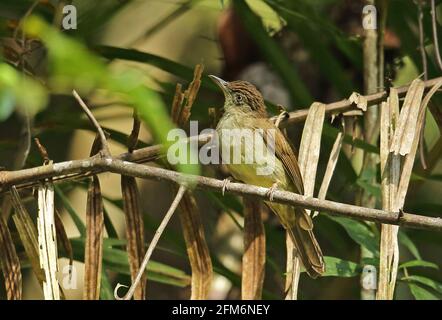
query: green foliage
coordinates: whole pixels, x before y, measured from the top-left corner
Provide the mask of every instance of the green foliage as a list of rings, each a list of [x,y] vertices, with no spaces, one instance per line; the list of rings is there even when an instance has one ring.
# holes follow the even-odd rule
[[[30,76],[12,63],[0,62],[0,123],[14,122],[12,115],[15,111],[36,119],[32,135],[50,136],[55,142],[61,133],[70,134],[79,128],[95,133],[95,128],[83,118],[80,108],[75,111],[65,108],[73,88],[86,98],[99,92],[118,101],[122,105],[135,108],[152,136],[152,140],[140,141],[139,147],[160,143],[168,147],[167,134],[174,126],[170,120],[168,111],[172,102],[177,81],[190,82],[193,76],[193,66],[182,61],[203,61],[203,55],[189,42],[188,47],[177,48],[171,40],[166,54],[156,47],[160,41],[149,47],[150,52],[124,45],[125,41],[101,41],[108,24],[135,1],[112,0],[104,2],[79,1],[79,31],[60,32],[48,22],[53,20],[53,8],[48,5],[38,5],[23,25],[27,35],[41,39],[48,52],[48,75],[38,79]],[[336,100],[348,97],[352,91],[362,91],[360,78],[363,68],[361,38],[349,36],[339,23],[334,22],[330,9],[341,4],[334,0],[264,0],[257,2],[241,0],[216,2],[190,0],[170,6],[168,13],[140,33],[149,41],[174,24],[178,17],[208,10],[223,13],[232,4],[239,18],[259,49],[259,55],[282,80],[291,97],[293,105],[307,107],[313,100],[331,97]],[[326,213],[315,219],[315,231],[323,248],[327,270],[324,277],[348,278],[360,276],[362,263],[379,264],[379,226],[347,218],[330,216]],[[440,268],[440,235],[426,231],[405,230],[401,228],[398,233],[401,257],[398,279],[410,290],[400,295],[419,299],[440,299],[442,295]],[[400,48],[387,48],[387,61],[386,74],[397,85],[406,84],[423,71],[417,29],[417,11],[414,1],[389,1],[387,27],[400,40]],[[358,196],[355,191],[361,188],[376,198],[377,208],[381,204],[380,173],[373,170],[359,171],[355,152],[379,154],[378,142],[372,144],[348,134],[344,137],[344,148],[351,146],[354,152],[341,152],[327,198],[353,204]],[[218,213],[227,212],[235,225],[233,234],[244,232],[240,220],[244,208],[239,198],[230,194],[223,195],[206,190],[197,193],[207,201],[202,208],[202,218],[205,224],[215,272],[229,280],[236,291],[242,286],[237,264],[228,263],[217,249],[220,245],[217,235]],[[101,299],[113,299],[114,275],[129,283],[130,275],[125,239],[119,239],[114,218],[108,210],[112,205],[122,215],[122,200],[105,197],[104,225],[109,237],[104,240],[103,268]],[[438,217],[442,211],[439,194],[442,177],[437,163],[427,172],[421,170],[417,160],[406,202],[405,211]],[[267,258],[266,284],[263,298],[282,298],[279,289],[285,262],[285,233],[272,214],[265,219]],[[282,25],[286,31],[295,33],[306,59],[317,70],[321,97],[316,97],[302,75],[304,65],[294,61],[281,44],[273,25]],[[80,235],[71,239],[75,260],[84,262],[84,242],[86,231],[82,216],[74,209],[67,196],[70,189],[85,186],[80,183],[68,183],[55,186],[57,205],[65,208]],[[187,272],[165,263],[151,261],[147,270],[148,280],[179,288],[187,287],[191,280]],[[192,110],[192,118],[208,124],[207,107],[220,106],[219,91],[206,75],[202,76],[201,91]],[[186,263],[187,255],[182,232],[167,227],[157,251]],[[0,3],[0,29],[23,16],[34,0],[5,0]],[[340,130],[326,122],[323,131],[320,167],[318,171],[316,192],[319,186],[331,146]],[[440,72],[434,60],[429,6],[424,5],[425,44],[428,58],[428,77],[440,76]],[[436,115],[429,115],[424,137],[427,152],[437,144],[441,134]],[[111,134],[109,140],[122,146],[126,145],[128,134],[106,125],[102,128]],[[153,234],[161,219],[145,213],[143,218],[147,233]],[[18,141],[1,137],[0,149],[4,155],[14,149]],[[308,281],[309,291],[335,290],[321,286],[329,280]],[[177,169],[186,173],[199,174],[199,166],[181,164]],[[360,246],[374,255],[374,259],[358,261]],[[41,163],[39,153],[33,148],[26,164]],[[118,59],[129,62],[129,68],[113,68],[110,64]],[[208,60],[208,73],[219,73],[218,64]],[[214,45],[200,34],[199,24],[193,32],[208,46]],[[269,27],[266,23],[269,9],[276,23]],[[278,113],[274,101],[267,102],[270,113]],[[58,141],[55,148],[49,148],[49,153],[68,143]],[[182,50],[181,59],[167,53]],[[436,96],[433,104],[440,109],[440,98]],[[213,60],[224,58],[218,52],[212,55]],[[96,114],[106,113],[107,107],[100,107]],[[0,35],[11,37],[5,27]],[[158,69],[168,76],[157,76]]]
[[[280,74],[291,94],[293,99],[297,105],[306,106],[310,104],[313,100],[307,88],[300,78],[296,70],[294,65],[290,62],[285,54],[282,50],[268,34],[264,28],[260,20],[250,8],[244,0],[238,0],[234,2],[236,11],[242,19],[245,27],[248,30],[263,54],[272,65],[275,70]]]
[[[140,117],[152,130],[157,141],[163,143],[165,151],[171,142],[167,140],[167,134],[174,127],[167,114],[164,104],[159,96],[144,85],[144,75],[134,70],[128,70],[118,73],[110,72],[102,61],[81,44],[66,37],[48,25],[42,20],[36,17],[31,17],[26,21],[25,28],[29,35],[40,37],[48,48],[51,71],[51,84],[54,90],[63,92],[71,88],[76,88],[83,92],[98,88],[107,89],[110,93],[122,95],[125,100],[136,108]],[[183,172],[196,174],[200,171],[197,165],[188,164],[183,161],[177,167]]]
[[[42,85],[30,77],[19,73],[16,69],[5,63],[0,63],[0,121],[6,120],[14,110],[16,105],[21,113],[30,115],[34,115],[40,111],[46,106],[48,98],[47,93]]]

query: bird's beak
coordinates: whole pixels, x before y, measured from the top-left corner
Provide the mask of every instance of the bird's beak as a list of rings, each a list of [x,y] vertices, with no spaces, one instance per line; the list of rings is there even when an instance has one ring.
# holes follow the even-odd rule
[[[229,92],[228,87],[228,82],[227,82],[222,79],[218,77],[213,75],[209,75],[209,76],[215,83],[216,84],[220,87],[224,94],[227,94]]]

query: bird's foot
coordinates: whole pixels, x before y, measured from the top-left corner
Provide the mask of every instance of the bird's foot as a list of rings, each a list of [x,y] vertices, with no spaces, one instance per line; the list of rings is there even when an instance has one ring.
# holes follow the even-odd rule
[[[270,201],[273,201],[275,191],[277,191],[278,186],[279,185],[275,182],[269,189],[266,194],[269,198]]]
[[[223,197],[225,193],[225,192],[227,189],[227,188],[231,181],[231,178],[227,177],[229,178],[224,179],[223,181],[222,192]]]
[[[281,121],[289,117],[289,114],[282,105],[278,105],[279,111],[280,113],[277,118],[275,122],[275,126],[278,128],[279,128]]]

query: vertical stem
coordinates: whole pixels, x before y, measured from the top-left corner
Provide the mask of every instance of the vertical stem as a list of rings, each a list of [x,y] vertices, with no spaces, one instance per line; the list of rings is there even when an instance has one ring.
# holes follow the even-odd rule
[[[384,81],[384,49],[383,42],[387,8],[387,0],[367,0],[365,5],[376,5],[377,12],[379,12],[380,22],[376,27],[378,29],[366,29],[364,35],[363,49],[364,67],[364,94],[370,94],[376,92],[383,87]],[[365,112],[364,121],[364,137],[367,142],[372,143],[376,143],[379,135],[379,106],[373,106]],[[375,172],[377,165],[377,155],[365,153],[364,160],[361,172]],[[373,286],[365,286],[364,284],[368,283],[373,284],[372,280],[368,282],[361,279],[362,286],[361,291],[361,299],[366,300],[374,300],[376,291]],[[360,205],[374,208],[376,204],[376,198],[363,189],[360,200]],[[361,259],[372,258],[372,253],[361,246]],[[376,181],[376,174],[371,174],[369,183]],[[363,265],[366,267],[375,270],[374,266]]]

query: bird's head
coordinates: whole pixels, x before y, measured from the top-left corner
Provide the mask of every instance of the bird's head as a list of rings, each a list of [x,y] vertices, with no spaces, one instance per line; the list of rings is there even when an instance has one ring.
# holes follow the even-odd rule
[[[235,81],[229,82],[225,81],[220,78],[213,75],[208,76],[220,87],[223,92],[225,97],[225,101],[224,108],[226,112],[236,109],[246,113],[250,112],[258,116],[262,116],[263,117],[267,116],[264,100],[261,94],[254,85],[246,81]]]

